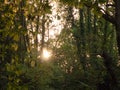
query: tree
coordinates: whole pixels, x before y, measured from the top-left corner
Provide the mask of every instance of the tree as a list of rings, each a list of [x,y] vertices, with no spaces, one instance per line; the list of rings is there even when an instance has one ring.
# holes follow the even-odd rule
[[[14,6],[13,7],[12,3],[7,3],[3,1],[0,1],[0,14],[1,12],[0,19],[0,25],[1,23],[0,28],[0,65],[1,63],[0,69],[1,67],[0,72],[1,72],[0,75],[0,86],[2,89],[6,89],[7,83],[8,82],[7,77],[6,67],[6,63],[10,63],[11,62],[13,58],[15,58],[17,47],[16,41],[17,43],[16,35],[12,33],[14,30],[15,25],[14,24],[14,15],[15,17]],[[16,31],[15,32],[16,34]]]
[[[98,0],[100,1],[96,0],[94,1],[90,0],[92,1],[85,0],[87,1],[83,0],[79,1],[78,0],[74,1],[64,0],[59,0],[62,2],[65,4],[66,4],[73,7],[73,6],[77,8],[80,8],[81,12],[80,10],[80,17],[83,17],[79,19],[83,21],[80,21],[80,24],[81,22],[80,26],[79,31],[82,32],[82,28],[86,25],[82,25],[83,22],[85,24],[83,20],[84,17],[83,16],[82,12],[85,12],[84,6],[86,6],[88,9],[93,11],[93,12],[97,17],[98,19],[98,16],[102,17],[106,20],[113,24],[114,26],[115,24],[116,30],[116,38],[117,42],[118,52],[119,54],[119,46],[120,44],[119,35],[120,37],[119,33],[120,29],[119,28],[119,21],[118,21],[120,16],[119,14],[120,6],[118,6],[118,5],[120,1],[118,0],[112,0],[114,1],[106,0],[108,1],[104,0]],[[119,76],[117,76],[116,70],[119,71],[117,65],[118,61],[118,57],[119,55],[115,57],[111,56],[111,54],[109,53],[111,53],[109,49],[106,49],[106,47],[102,47],[100,52],[98,53],[103,57],[104,65],[105,66],[107,70],[107,74],[111,76],[107,76],[107,79],[104,85],[108,84],[107,85],[109,86],[104,86],[104,88],[110,90],[110,88],[115,89],[117,86],[117,90],[119,86],[118,80],[119,82]],[[78,43],[80,43],[78,40],[81,39],[82,38],[78,37],[76,38],[79,38],[77,41],[78,45],[78,53],[79,51],[80,53],[81,47],[80,49],[81,44]],[[107,39],[106,35],[106,32],[108,33],[108,31],[107,31],[102,34],[104,34],[104,39],[105,41],[102,42],[105,42],[106,40]],[[90,28],[89,21],[88,26],[87,24],[89,31],[92,26]],[[88,11],[88,20],[91,20],[89,19],[90,15]],[[86,43],[85,42],[84,46],[89,45],[89,43]],[[105,29],[107,29],[107,24],[105,24]],[[106,44],[102,46],[106,46],[107,44],[108,43],[104,43],[102,44]],[[84,33],[85,32],[86,28],[84,28]],[[84,37],[85,41],[86,42],[86,37]],[[76,36],[81,36],[80,34]],[[112,80],[110,83],[109,80]],[[83,64],[84,66],[87,62],[84,64]],[[96,27],[95,23],[94,26]],[[78,55],[83,55],[81,54],[79,53],[80,54]],[[84,61],[86,60],[81,59]],[[84,21],[86,19],[85,17]],[[90,32],[88,33],[89,35],[90,33]],[[100,87],[99,89],[101,90]],[[81,8],[82,6],[82,10]],[[104,24],[103,22],[102,24]],[[83,33],[82,35],[84,35]],[[84,34],[86,35],[88,34]],[[79,40],[81,41],[83,40]]]
[[[0,88],[12,90],[13,89],[22,89],[29,90],[27,89],[50,90],[76,90],[80,89],[85,90],[119,90],[120,86],[119,80],[120,80],[119,73],[120,75],[119,67],[120,45],[120,5],[120,0],[54,0],[56,1],[48,0],[33,0],[29,1],[21,0],[1,0],[0,3],[0,65]],[[52,50],[52,55],[50,59],[52,61],[44,61],[42,57],[42,52],[44,48]],[[49,36],[53,28],[57,33],[54,37]],[[61,27],[61,31],[57,26]],[[57,23],[55,21],[61,21]]]

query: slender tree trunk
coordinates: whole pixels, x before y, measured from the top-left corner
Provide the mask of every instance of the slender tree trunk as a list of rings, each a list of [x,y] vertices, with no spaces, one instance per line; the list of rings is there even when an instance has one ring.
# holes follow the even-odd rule
[[[85,56],[86,58],[85,54],[86,56],[86,40],[85,33],[86,35],[85,31],[86,33],[84,26],[84,18],[83,9],[80,9],[79,12],[80,19],[78,20],[80,20],[79,23],[79,28],[78,32],[80,37],[77,38],[78,42],[77,40],[77,46],[80,58],[80,62],[82,63],[84,71],[85,69],[86,71],[86,61]]]
[[[26,30],[27,30],[26,22],[24,14],[24,9],[26,1],[22,0],[21,1],[20,3],[19,6],[20,4],[19,9],[19,13],[18,11],[19,16],[18,19],[19,17],[20,26],[22,26],[20,33],[18,45],[18,51],[20,58],[21,62],[23,62],[25,55],[25,53],[27,50],[26,42],[27,44],[26,40],[27,42],[25,34],[27,32]],[[25,33],[24,32],[25,30]]]
[[[42,20],[42,34],[41,47],[41,54],[43,52],[44,44],[45,32],[45,15],[43,15]]]
[[[39,16],[37,16],[36,21],[37,19],[36,27],[35,40],[35,47],[38,48],[38,38],[37,34],[38,36],[39,24]]]

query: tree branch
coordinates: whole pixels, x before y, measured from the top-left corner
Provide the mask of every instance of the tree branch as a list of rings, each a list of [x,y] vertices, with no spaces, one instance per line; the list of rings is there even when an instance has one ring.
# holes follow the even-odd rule
[[[116,21],[115,18],[107,13],[103,13],[102,17],[106,20],[110,22],[115,25],[116,25]]]
[[[97,5],[98,4],[94,3],[91,7],[91,4],[90,6],[85,3],[83,4],[88,8],[92,9],[93,8],[93,9],[98,8],[97,11],[98,12],[100,12],[101,13],[103,18],[107,21],[111,22],[112,24],[116,25],[116,21],[114,17],[112,16],[106,11],[102,8]],[[98,6],[95,7],[92,7],[92,6],[96,5]]]
[[[102,16],[105,20],[110,22],[115,25],[116,25],[116,21],[114,17],[109,14],[108,12],[103,9],[99,7],[101,9],[99,9],[102,14]]]
[[[111,7],[109,6],[114,7],[115,7],[115,4],[106,4],[106,7]]]

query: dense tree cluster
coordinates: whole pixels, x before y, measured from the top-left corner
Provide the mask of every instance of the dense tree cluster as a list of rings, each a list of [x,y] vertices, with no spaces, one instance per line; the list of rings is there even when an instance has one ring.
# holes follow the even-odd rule
[[[120,0],[0,0],[0,90],[62,90],[120,90]],[[43,56],[44,47],[52,52],[51,56],[48,60],[44,60]]]

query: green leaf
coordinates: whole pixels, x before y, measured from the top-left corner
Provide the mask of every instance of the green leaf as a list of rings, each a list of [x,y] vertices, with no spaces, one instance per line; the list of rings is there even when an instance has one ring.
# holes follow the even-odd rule
[[[19,39],[19,38],[18,34],[14,34],[13,40],[18,41]]]

